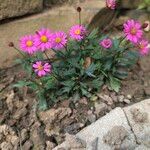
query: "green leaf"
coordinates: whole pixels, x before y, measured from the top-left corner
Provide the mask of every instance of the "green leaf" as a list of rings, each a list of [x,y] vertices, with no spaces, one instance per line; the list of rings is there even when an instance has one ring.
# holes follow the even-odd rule
[[[28,82],[24,81],[18,81],[17,83],[12,86],[15,87],[20,88],[28,85]]]
[[[97,37],[98,29],[97,27],[96,29],[95,29],[91,32],[87,38],[89,39],[93,39]]]
[[[119,71],[119,70],[115,72],[114,75],[116,77],[120,79],[125,79],[128,75],[129,74],[125,71]]]
[[[116,92],[120,92],[119,91],[121,84],[119,79],[112,77],[110,77],[110,84],[111,88]]]
[[[39,101],[38,105],[40,110],[43,111],[47,110],[48,107],[46,99],[44,93],[44,91],[39,91],[38,94],[38,103]]]
[[[98,66],[92,63],[85,71],[86,74],[90,77],[94,77],[95,79],[96,76],[94,74],[95,69],[96,71],[96,66]]]

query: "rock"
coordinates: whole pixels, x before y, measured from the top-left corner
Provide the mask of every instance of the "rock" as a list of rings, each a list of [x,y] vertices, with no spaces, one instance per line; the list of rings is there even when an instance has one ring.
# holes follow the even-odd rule
[[[37,122],[35,122],[31,129],[30,134],[30,140],[33,141],[33,145],[34,145],[33,149],[38,150],[44,150],[45,146],[45,144],[43,136],[43,132],[40,127],[41,127],[41,123]]]
[[[7,95],[7,99],[6,100],[7,106],[10,112],[12,112],[13,108],[13,104],[14,96],[15,95],[13,90]]]
[[[118,97],[117,99],[116,93],[112,92],[114,93],[111,93],[111,97],[113,101],[117,103],[118,101]]]
[[[23,149],[24,150],[29,150],[33,148],[33,142],[30,140],[29,140],[25,142],[22,147]]]
[[[98,115],[102,115],[106,112],[104,111],[107,111],[107,105],[105,103],[101,102],[100,103],[96,102],[95,105],[95,113],[98,117]]]
[[[56,0],[58,1],[54,0],[44,0],[44,5],[47,7],[52,7],[54,5],[60,5],[62,4],[69,3],[69,4],[73,1],[65,0]]]
[[[2,1],[4,0],[0,0],[0,20],[2,20],[8,18],[19,16],[26,15],[24,14],[29,14],[41,11],[43,7],[43,0],[25,0],[27,1],[21,0],[17,0],[13,1],[9,0]]]
[[[0,145],[0,149],[5,150],[10,150],[14,149],[15,150],[17,148],[18,148],[19,139],[15,132],[14,132],[12,128],[11,128],[7,125],[3,124],[5,125],[1,125],[0,128],[0,143],[1,141]]]
[[[132,96],[128,94],[127,97],[130,101],[132,98]]]
[[[128,133],[124,127],[120,126],[115,126],[109,131],[108,132],[105,136],[104,134],[103,140],[106,144],[110,145],[113,149],[121,149],[121,146],[123,142],[128,135]]]
[[[65,127],[64,130],[66,133],[73,134],[78,132],[84,125],[85,124],[79,123],[75,123],[73,124],[72,124],[68,126]]]
[[[130,104],[130,100],[129,99],[125,99],[123,100],[126,104]]]
[[[148,86],[149,87],[145,87],[144,90],[146,95],[149,96],[150,96],[150,87]]]
[[[125,108],[124,109],[124,113],[125,111],[127,118],[128,116],[129,124],[130,124],[135,135],[137,139],[138,143],[140,143],[147,147],[148,148],[150,148],[150,118],[150,99],[148,99],[143,101],[142,101],[133,105],[129,106]]]
[[[87,98],[83,97],[83,98],[79,100],[79,103],[87,105],[88,103]]]
[[[147,147],[143,145],[140,145],[134,149],[137,150],[149,150],[149,148],[147,148]]]
[[[142,1],[143,0],[121,0],[121,8],[129,9],[133,9],[138,7],[140,3],[141,5]]]
[[[50,150],[54,148],[54,147],[57,145],[49,141],[46,141],[46,150]]]
[[[12,147],[11,143],[7,142],[4,142],[0,144],[0,146],[1,150],[12,150],[13,149],[13,145]]]
[[[73,141],[77,138],[84,143],[84,146],[86,146],[85,150],[100,150],[98,149],[107,150],[113,150],[112,145],[117,148],[118,144],[120,147],[120,149],[126,149],[133,150],[137,146],[135,137],[132,131],[125,114],[122,108],[116,108],[109,113],[92,124],[88,126],[82,130],[73,137],[71,137],[71,139],[73,138]],[[71,141],[66,138],[65,142],[58,146],[53,149],[54,150],[59,150],[59,148],[64,148],[65,150],[70,149],[70,143],[72,143]],[[84,142],[85,140],[86,142],[86,143]]]
[[[89,122],[92,123],[96,121],[96,116],[93,114],[89,114],[88,117]]]
[[[147,122],[148,116],[149,115],[145,112],[141,112],[138,108],[134,108],[130,110],[133,117],[132,117],[135,122],[138,123],[142,123]]]
[[[50,124],[56,122],[54,121],[59,121],[65,117],[69,117],[71,113],[71,109],[69,108],[60,108],[56,109],[52,108],[52,109],[45,111],[39,113],[40,120],[44,122],[45,124],[49,123]]]
[[[27,130],[28,129],[25,129],[21,130],[21,138],[23,144],[28,138],[29,140],[29,134]]]
[[[45,126],[45,132],[47,136],[50,136],[54,134],[59,135],[60,130],[61,130],[57,124],[61,122],[59,121],[70,116],[71,112],[72,112],[70,108],[63,108],[59,107],[61,108],[55,109],[53,108],[44,112],[44,111],[39,113],[39,117],[41,121],[45,124],[46,128]]]
[[[16,110],[15,115],[14,113],[13,118],[18,120],[26,115],[28,111],[26,108],[23,108],[19,110]]]
[[[94,123],[80,131],[76,136],[84,141],[86,141],[88,147],[90,147],[90,145],[89,145],[94,139],[98,137],[98,145],[97,149],[99,149],[112,150],[112,146],[111,146],[107,144],[103,141],[104,136],[111,132],[111,136],[115,139],[110,139],[117,143],[117,139],[121,140],[119,138],[119,136],[122,140],[120,141],[122,141],[121,148],[124,149],[134,149],[136,145],[136,143],[134,135],[132,132],[125,115],[123,110],[120,108],[116,108],[106,115],[98,120]],[[117,137],[113,137],[113,133],[112,135],[113,132],[116,136]],[[116,131],[117,129],[117,133]]]
[[[69,148],[74,149],[79,149],[87,147],[86,146],[85,142],[82,140],[81,140],[75,136],[74,135],[66,134],[66,138],[65,139],[67,143],[67,146],[68,144]]]
[[[101,94],[97,94],[100,99],[101,99],[109,105],[113,105],[113,101],[112,98],[107,95],[102,94],[100,93]]]
[[[123,102],[124,101],[124,97],[125,96],[122,95],[118,96],[118,100],[119,102]]]

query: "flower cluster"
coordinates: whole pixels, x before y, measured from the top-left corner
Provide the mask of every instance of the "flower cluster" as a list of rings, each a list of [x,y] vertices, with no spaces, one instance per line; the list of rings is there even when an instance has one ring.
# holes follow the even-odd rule
[[[83,40],[88,36],[86,28],[82,25],[74,25],[76,26],[72,26],[70,30],[68,35],[64,32],[63,31],[53,32],[48,29],[44,28],[38,31],[37,31],[35,35],[27,35],[21,38],[20,41],[20,47],[22,51],[27,53],[31,55],[36,53],[37,52],[43,52],[50,49],[59,50],[65,49],[67,45],[69,38],[78,42]],[[128,20],[123,26],[124,28],[123,32],[124,30],[125,39],[129,41],[136,47],[140,50],[140,54],[143,55],[147,55],[149,51],[149,42],[145,39],[143,37],[143,33],[142,26],[138,21],[132,20]],[[33,68],[37,75],[40,77],[44,76],[51,72],[51,64],[49,63],[44,63],[40,61],[38,61],[33,64]],[[113,39],[107,37],[99,41],[100,48],[101,47],[105,49],[111,49],[113,46]]]
[[[55,49],[57,50],[64,49],[67,43],[67,38],[68,38],[66,33],[61,31],[57,32],[52,32],[48,29],[47,29],[44,28],[38,31],[37,31],[35,35],[27,35],[23,37],[20,38],[20,49],[25,52],[29,54],[34,54],[35,52],[42,51],[42,52],[49,49]],[[74,39],[75,40],[80,41],[85,37],[86,33],[86,28],[84,26],[80,25],[76,25],[72,27],[71,26],[70,33],[70,38]]]
[[[149,50],[149,42],[143,37],[143,33],[142,26],[138,21],[133,20],[129,20],[123,25],[124,27],[124,33],[127,40],[129,40],[129,41],[140,49],[140,53],[141,55],[145,55],[148,54]]]

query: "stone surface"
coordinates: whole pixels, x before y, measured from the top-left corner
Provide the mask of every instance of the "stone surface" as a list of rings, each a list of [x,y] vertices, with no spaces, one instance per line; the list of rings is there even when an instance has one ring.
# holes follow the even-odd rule
[[[149,112],[150,108],[150,99],[146,99],[148,100],[141,101],[141,102],[128,107],[124,108],[124,110],[128,118],[128,119],[133,131],[137,138],[138,143],[142,143],[145,146],[150,149],[150,110]]]
[[[132,132],[125,115],[124,111],[120,108],[118,107],[103,117],[98,120],[94,123],[80,131],[76,136],[78,138],[86,143],[86,149],[88,150],[97,149],[97,150],[101,149],[105,150],[120,149],[126,149],[131,150],[135,149],[136,145],[136,142],[134,134]],[[60,148],[67,148],[68,146],[67,140],[66,142],[65,142],[61,145],[55,148],[54,150],[58,150]]]
[[[78,22],[78,14],[75,7],[73,6],[64,5],[59,7],[58,7],[46,10],[46,11],[40,14],[31,16],[25,18],[20,20],[16,20],[8,23],[1,24],[0,27],[0,42],[1,40],[0,49],[0,67],[9,66],[10,66],[19,55],[17,55],[18,53],[12,48],[8,47],[8,43],[12,41],[18,47],[19,47],[19,43],[18,42],[20,37],[26,34],[31,34],[43,27],[49,28],[52,30],[61,30],[68,31],[71,26],[77,24]],[[93,0],[91,1],[86,1],[84,4],[84,1],[81,5],[82,9],[82,22],[88,24],[92,19],[101,9],[105,7],[105,1],[101,0]],[[37,1],[39,0],[35,0],[33,1]]]
[[[75,4],[79,4],[77,3],[82,2],[86,0],[44,0],[44,6],[49,7],[56,6],[54,5],[68,4],[70,5]]]
[[[1,125],[0,128],[0,149],[3,150],[10,150],[14,149],[14,150],[18,148],[19,140],[19,138],[16,134],[14,130],[13,132],[13,129],[7,125],[3,124],[5,125]]]
[[[41,11],[43,7],[43,0],[12,0],[14,1],[10,0],[0,0],[0,20],[13,17],[20,16],[27,14],[29,14]]]
[[[143,0],[121,0],[121,7],[124,8],[130,9],[137,8],[142,1]]]
[[[40,120],[46,125],[45,130],[46,135],[50,136],[54,134],[57,134],[55,135],[59,134],[59,130],[62,130],[57,126],[54,125],[60,122],[59,121],[65,118],[65,117],[69,117],[71,113],[71,109],[69,108],[59,108],[57,109],[51,109],[44,112],[40,112],[39,115]]]

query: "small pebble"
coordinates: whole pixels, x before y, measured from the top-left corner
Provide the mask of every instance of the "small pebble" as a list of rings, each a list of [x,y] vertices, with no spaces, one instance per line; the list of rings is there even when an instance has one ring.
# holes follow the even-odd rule
[[[118,96],[118,100],[119,102],[123,102],[124,100],[124,96],[122,95],[120,96]]]
[[[130,100],[128,99],[124,99],[124,101],[126,104],[130,104]]]
[[[127,95],[127,97],[129,100],[133,98],[132,97],[131,95]]]

